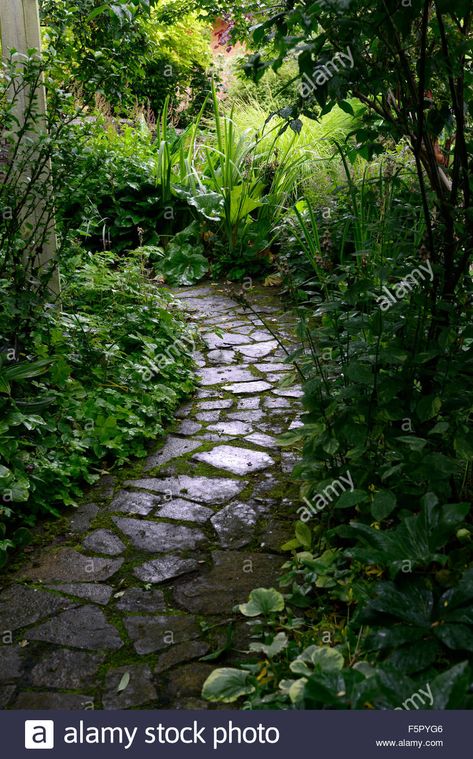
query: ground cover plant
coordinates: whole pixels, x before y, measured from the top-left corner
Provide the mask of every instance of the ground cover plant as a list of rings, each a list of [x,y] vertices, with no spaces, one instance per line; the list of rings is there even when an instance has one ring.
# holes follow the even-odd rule
[[[31,539],[37,519],[78,503],[86,485],[148,451],[149,444],[164,435],[178,405],[196,386],[197,338],[167,288],[238,282],[241,314],[258,317],[264,351],[271,352],[279,338],[270,307],[258,315],[248,294],[255,283],[276,284],[296,319],[297,345],[284,346],[279,394],[271,399],[275,419],[284,393],[300,382],[303,392],[301,418],[278,437],[278,446],[295,465],[290,476],[300,495],[291,506],[278,495],[278,505],[294,516],[295,530],[284,542],[285,564],[269,585],[255,587],[235,609],[247,626],[249,643],[244,657],[229,654],[231,637],[205,657],[204,699],[250,709],[449,709],[473,708],[472,396],[471,255],[473,240],[471,10],[463,0],[321,2],[220,6],[201,2],[42,2],[44,56],[5,54],[0,93],[1,156],[0,225],[0,564]],[[225,407],[241,380],[269,388],[253,367],[228,367],[235,344],[250,361],[259,355],[245,344],[249,323],[226,344],[215,313],[208,315],[215,333],[201,328],[221,372],[238,370],[223,399],[210,395],[197,427]],[[211,45],[230,55],[237,41],[245,43],[219,83]],[[231,423],[240,437],[260,411],[249,397]],[[207,437],[201,465],[221,431],[218,421]],[[227,30],[216,45],[212,24],[223,19]],[[187,474],[188,460],[183,458],[176,471]],[[44,255],[56,235],[55,256]]]

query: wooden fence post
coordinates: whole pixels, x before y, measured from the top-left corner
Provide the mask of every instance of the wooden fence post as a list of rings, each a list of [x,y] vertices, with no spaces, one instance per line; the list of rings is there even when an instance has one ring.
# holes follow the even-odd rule
[[[19,55],[26,55],[28,51],[34,49],[41,55],[41,35],[38,0],[1,0],[0,9],[0,30],[2,49],[2,56],[4,60],[8,59],[11,50],[15,49]],[[54,218],[48,223],[46,231],[44,225],[41,231],[42,244],[39,252],[33,249],[29,253],[40,269],[49,265],[57,260],[57,245]],[[41,180],[45,191],[39,195],[36,205],[24,222],[29,222],[35,230],[45,215],[45,210],[53,201],[51,170],[51,166],[49,162]],[[36,98],[36,110],[40,120],[36,123],[47,128],[46,109],[46,96],[44,86],[40,86],[35,94]],[[28,92],[23,92],[17,99],[15,105],[16,115],[21,124],[24,119],[28,98]],[[48,284],[49,288],[53,295],[59,296],[60,291],[59,274],[56,262]]]

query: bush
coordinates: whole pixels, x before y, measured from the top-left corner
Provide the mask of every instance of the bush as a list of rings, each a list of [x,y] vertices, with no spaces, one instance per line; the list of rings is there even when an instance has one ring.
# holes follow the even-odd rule
[[[40,513],[57,513],[61,505],[74,505],[85,483],[94,483],[103,469],[147,453],[146,441],[159,438],[180,400],[194,388],[191,354],[192,339],[172,303],[171,297],[146,280],[140,255],[131,255],[118,263],[112,253],[88,254],[78,250],[63,263],[68,272],[63,281],[63,310],[47,309],[38,301],[27,344],[14,348],[2,339],[0,378],[0,401],[2,424],[0,431],[0,487],[2,495],[1,522],[8,538],[0,544],[0,561],[4,561],[6,549],[24,539],[23,525],[32,526]],[[7,335],[11,326],[11,315],[21,307],[10,283],[1,281],[2,299],[7,307],[0,320],[0,335]]]

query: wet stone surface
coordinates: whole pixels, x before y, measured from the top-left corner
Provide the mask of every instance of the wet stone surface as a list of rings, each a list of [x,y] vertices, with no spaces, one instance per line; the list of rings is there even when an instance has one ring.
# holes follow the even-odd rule
[[[169,434],[155,441],[146,460],[134,464],[133,469],[102,476],[52,544],[35,548],[7,580],[0,594],[0,628],[11,632],[10,645],[0,646],[0,709],[73,709],[210,708],[201,697],[202,684],[215,666],[235,666],[248,646],[248,628],[234,609],[256,587],[274,586],[285,558],[280,545],[292,538],[298,489],[289,476],[296,459],[293,451],[279,447],[276,435],[299,426],[301,389],[296,385],[281,389],[280,382],[291,368],[275,336],[292,349],[291,319],[274,293],[261,287],[246,293],[255,312],[235,300],[231,286],[199,285],[174,292],[203,339],[195,354],[200,387],[178,410]],[[230,650],[215,663],[198,660],[223,645],[228,622],[233,618],[239,631]]]

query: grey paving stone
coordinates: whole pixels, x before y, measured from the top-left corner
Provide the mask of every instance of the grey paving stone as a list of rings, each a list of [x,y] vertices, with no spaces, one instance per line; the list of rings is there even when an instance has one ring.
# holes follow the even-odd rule
[[[191,420],[184,420],[179,426],[177,432],[182,435],[192,435],[198,432],[202,427],[202,425],[195,422]]]
[[[165,694],[170,701],[176,704],[176,708],[189,709],[203,709],[208,708],[208,704],[200,698],[204,682],[215,668],[215,663],[197,662],[193,662],[176,668],[169,679],[166,687]]]
[[[119,649],[123,644],[115,627],[108,623],[102,611],[94,606],[86,605],[81,607],[63,612],[40,626],[29,629],[25,634],[26,640],[38,640],[75,648],[92,650]]]
[[[285,398],[275,398],[269,397],[264,399],[264,407],[268,409],[277,409],[282,408],[287,409],[291,408],[291,403]]]
[[[201,336],[210,350],[230,347],[232,346],[250,343],[250,339],[246,336],[228,332],[225,332],[220,336],[215,333],[207,333]]]
[[[10,645],[4,645],[0,646],[0,683],[4,684],[14,680],[21,676],[23,668],[23,658],[19,648],[12,644]],[[3,629],[3,618],[1,624]]]
[[[240,548],[248,544],[254,537],[254,531],[257,520],[257,514],[251,506],[245,503],[236,503],[232,502],[226,506],[213,516],[211,521],[214,528],[218,535],[219,542],[222,547]]]
[[[97,515],[99,510],[97,504],[93,503],[87,503],[78,507],[71,520],[70,527],[70,531],[76,534],[84,533],[89,529],[92,522]]]
[[[165,600],[162,591],[155,589],[148,590],[139,588],[127,588],[116,600],[116,608],[120,610],[139,613],[147,612],[162,611],[166,608]]]
[[[153,553],[164,553],[178,549],[194,549],[197,545],[205,540],[205,535],[198,529],[184,526],[165,523],[161,523],[123,517],[114,517],[113,521],[122,532],[129,537],[135,548]]]
[[[102,701],[104,709],[126,709],[141,706],[148,704],[152,705],[157,699],[158,694],[152,680],[153,676],[149,666],[142,664],[129,664],[123,666],[110,669],[107,673],[105,681],[105,689]],[[125,688],[118,690],[123,678],[128,675],[129,679]]]
[[[180,496],[195,501],[213,504],[224,503],[237,495],[247,483],[227,478],[212,478],[199,476],[193,477],[186,475],[182,475],[174,478],[156,479],[146,479],[126,482],[125,486],[131,486],[163,492],[172,492],[175,497]]]
[[[104,658],[103,654],[92,653],[81,651],[75,651],[64,649],[57,649],[43,654],[33,668],[30,677],[31,684],[36,687],[66,690],[76,690],[90,687]]]
[[[259,446],[263,448],[278,448],[278,442],[276,438],[272,436],[260,432],[256,432],[244,438],[246,441]]]
[[[159,517],[171,519],[188,521],[200,523],[205,523],[214,513],[210,508],[182,499],[174,499],[160,508],[158,512]]]
[[[271,389],[272,386],[268,383],[264,381],[254,381],[250,382],[246,382],[236,383],[224,386],[223,389],[228,392],[236,394],[247,394],[260,393],[265,391]]]
[[[50,617],[75,605],[72,601],[42,590],[37,590],[17,584],[10,587],[0,593],[0,631],[13,631],[35,623],[41,619]]]
[[[223,469],[229,471],[234,474],[242,475],[263,470],[275,464],[275,462],[268,454],[244,448],[240,448],[228,445],[215,446],[211,451],[194,454],[193,459],[213,466],[219,469]]]
[[[244,421],[252,422],[256,422],[263,419],[264,413],[260,410],[236,410],[238,411],[228,413],[227,415],[229,419],[239,420]]]
[[[202,411],[196,413],[196,417],[199,421],[208,422],[216,422],[220,418],[221,412],[220,410],[215,410],[211,411]]]
[[[297,463],[301,458],[294,453],[289,451],[284,451],[281,455],[281,468],[283,473],[290,474]]]
[[[158,674],[180,664],[203,656],[208,652],[210,648],[209,644],[199,640],[191,640],[191,641],[171,646],[169,650],[159,656],[157,664],[154,671]]]
[[[168,646],[187,641],[199,637],[201,630],[194,616],[184,615],[164,615],[160,616],[127,617],[124,621],[124,625],[137,653],[141,655],[167,649]]]
[[[83,542],[84,549],[99,553],[114,556],[121,554],[125,550],[125,546],[122,542],[111,530],[105,529],[98,529],[87,536]]]
[[[167,555],[158,559],[146,562],[133,570],[134,575],[139,579],[146,583],[157,584],[174,578],[179,576],[193,572],[199,568],[198,562],[194,559],[183,559],[181,556]]]
[[[45,582],[57,581],[62,582],[89,582],[106,580],[113,576],[122,566],[123,559],[102,558],[86,556],[70,548],[64,548],[44,554],[38,566],[32,566],[21,573],[23,578]]]
[[[240,436],[245,435],[251,432],[252,428],[250,425],[241,421],[227,421],[209,425],[207,429],[224,435],[233,436]]]
[[[147,493],[121,491],[117,497],[113,500],[108,508],[109,511],[147,516],[161,501],[161,497]]]
[[[85,695],[42,692],[24,692],[19,694],[17,699],[14,703],[14,708],[20,710],[68,710],[66,711],[92,709],[94,704],[94,699],[93,695]]]
[[[251,332],[251,336],[254,341],[259,342],[271,341],[275,342],[274,337],[269,331],[265,330],[258,329]]]
[[[233,350],[225,349],[218,349],[207,352],[207,359],[210,363],[219,365],[226,364],[230,364],[235,361],[236,355]]]
[[[257,397],[251,397],[249,398],[244,398],[239,400],[237,404],[237,410],[251,410],[258,409],[260,404],[260,399]]]
[[[8,706],[16,690],[16,685],[8,685],[0,687],[0,709],[3,709]]]
[[[206,386],[219,385],[224,383],[233,382],[246,382],[253,381],[255,378],[253,374],[248,370],[235,366],[225,366],[221,367],[211,367],[203,369],[197,373],[202,385]]]
[[[184,608],[194,613],[201,614],[214,614],[219,615],[231,612],[235,604],[246,601],[249,593],[254,587],[268,587],[273,586],[285,557],[264,553],[247,553],[240,551],[223,550],[212,552],[214,565],[210,570],[191,581],[180,582],[175,588],[174,597],[177,603]]]
[[[287,522],[278,521],[271,518],[263,533],[262,538],[261,547],[274,553],[288,554],[280,548],[281,546],[289,540],[293,531],[293,523]]]
[[[242,345],[237,347],[237,352],[245,356],[253,358],[263,358],[276,349],[277,345],[276,341],[272,340],[268,342],[264,342],[256,343],[252,345]]]
[[[282,372],[291,370],[293,367],[287,364],[275,362],[267,362],[263,363],[256,363],[254,366],[260,371],[264,373]]]
[[[199,447],[201,443],[197,441],[179,438],[172,435],[169,435],[162,449],[147,458],[144,469],[146,471],[158,466],[164,465],[169,461],[192,451]]]
[[[199,403],[198,406],[199,411],[203,411],[219,409],[227,409],[231,407],[233,403],[232,399],[223,399],[221,400],[207,401]]]
[[[100,477],[100,478],[89,491],[89,495],[92,500],[98,499],[101,500],[110,498],[113,494],[116,483],[116,478],[111,475],[107,474]]]
[[[283,397],[298,398],[302,398],[304,394],[302,390],[297,388],[288,388],[284,389],[273,389],[273,393],[278,396]]]
[[[100,605],[106,605],[109,601],[113,590],[111,586],[104,584],[91,582],[89,583],[66,583],[50,585],[48,587],[53,590],[75,596],[79,598],[84,598]]]

